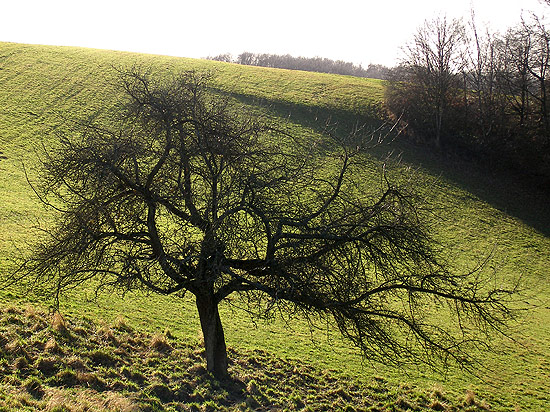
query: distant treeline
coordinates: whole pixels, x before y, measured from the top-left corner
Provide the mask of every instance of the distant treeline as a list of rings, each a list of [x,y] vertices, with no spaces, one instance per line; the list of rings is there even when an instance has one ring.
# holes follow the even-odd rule
[[[360,65],[358,66],[350,62],[339,60],[335,61],[327,58],[315,57],[311,58],[303,57],[295,57],[288,54],[282,55],[259,53],[244,52],[235,57],[228,53],[206,58],[212,60],[235,63],[245,65],[257,66],[283,69],[308,71],[362,77],[382,79],[386,79],[390,69],[382,65],[376,64],[371,64],[365,69]]]

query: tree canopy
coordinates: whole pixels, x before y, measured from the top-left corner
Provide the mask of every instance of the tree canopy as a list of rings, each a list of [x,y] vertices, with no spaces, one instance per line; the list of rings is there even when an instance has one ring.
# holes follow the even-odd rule
[[[206,348],[207,369],[219,378],[227,375],[227,354],[218,305],[231,294],[238,294],[251,312],[268,313],[276,308],[292,313],[331,319],[345,337],[359,347],[367,358],[393,364],[419,360],[438,366],[450,360],[467,365],[470,360],[466,355],[474,346],[487,344],[483,334],[500,329],[512,314],[504,303],[511,291],[493,287],[482,270],[454,275],[439,256],[414,194],[382,178],[380,190],[370,190],[364,179],[364,155],[361,150],[364,137],[357,131],[344,140],[328,136],[318,140],[294,136],[276,121],[247,108],[210,87],[210,75],[200,72],[162,73],[133,69],[120,71],[120,86],[125,99],[110,116],[77,123],[47,152],[35,191],[45,203],[56,209],[57,222],[46,241],[39,243],[15,276],[29,277],[58,297],[63,290],[92,280],[99,286],[113,286],[125,291],[144,288],[162,294],[194,294]],[[449,317],[437,322],[440,311]]]

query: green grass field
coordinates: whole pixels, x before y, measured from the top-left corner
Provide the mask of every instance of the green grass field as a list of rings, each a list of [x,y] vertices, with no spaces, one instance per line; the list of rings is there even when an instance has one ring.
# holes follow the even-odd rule
[[[355,384],[371,387],[382,379],[387,391],[413,391],[419,397],[437,390],[459,403],[469,389],[494,410],[548,411],[550,402],[550,210],[546,198],[523,188],[521,180],[486,173],[468,162],[441,155],[432,155],[415,146],[398,141],[372,152],[373,169],[365,172],[365,178],[378,185],[383,160],[390,151],[395,159],[390,175],[397,179],[409,178],[437,209],[440,219],[435,227],[436,235],[459,270],[466,270],[491,253],[491,264],[502,279],[522,278],[525,290],[518,305],[527,309],[520,325],[512,332],[515,342],[502,338],[494,342],[497,350],[483,355],[486,366],[476,377],[454,368],[441,375],[420,366],[398,371],[363,359],[328,327],[312,331],[300,319],[289,324],[282,318],[269,323],[251,319],[237,308],[238,300],[223,305],[222,316],[229,346],[239,354],[261,349],[277,358],[296,359],[318,371],[330,369]],[[293,130],[303,136],[319,132],[327,119],[339,122],[339,132],[357,122],[375,126],[383,94],[383,83],[375,80],[244,66],[208,61],[85,49],[0,43],[0,150],[7,159],[0,160],[0,275],[9,272],[12,259],[25,251],[38,219],[48,225],[49,214],[36,199],[26,181],[25,168],[31,181],[36,174],[36,157],[46,139],[51,139],[62,118],[78,118],[109,109],[118,99],[113,85],[116,67],[141,66],[158,68],[211,70],[214,74],[214,86],[248,103],[257,104],[290,122]],[[144,333],[158,333],[168,328],[174,336],[194,345],[198,342],[198,321],[193,302],[169,297],[107,293],[94,300],[92,289],[81,288],[64,297],[60,311],[76,320],[85,317],[110,324],[122,315],[127,324]],[[47,307],[48,303],[12,287],[0,291],[0,303],[5,307],[33,305]],[[0,408],[3,397],[10,387],[5,380],[0,385]],[[407,409],[394,403],[376,407],[392,410]],[[430,402],[417,402],[418,409],[430,409]]]

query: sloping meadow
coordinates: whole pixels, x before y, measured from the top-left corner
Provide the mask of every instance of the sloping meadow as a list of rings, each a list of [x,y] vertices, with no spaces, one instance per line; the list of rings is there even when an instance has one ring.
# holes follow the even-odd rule
[[[302,321],[252,319],[238,308],[239,300],[232,300],[222,308],[228,344],[240,353],[264,350],[250,356],[265,364],[266,372],[274,366],[266,360],[272,355],[276,360],[301,359],[304,363],[292,364],[292,368],[333,369],[335,374],[366,388],[380,388],[375,382],[383,380],[385,392],[404,385],[417,388],[419,396],[406,395],[415,409],[455,407],[461,403],[427,395],[436,389],[461,400],[468,389],[484,402],[469,395],[470,408],[543,410],[550,401],[550,311],[548,279],[550,264],[550,230],[545,220],[536,217],[549,212],[547,204],[508,182],[486,174],[466,162],[427,154],[418,148],[402,143],[393,142],[366,154],[365,181],[375,188],[383,184],[382,165],[386,162],[390,179],[410,182],[429,201],[435,212],[434,229],[448,256],[462,272],[490,257],[489,269],[494,269],[503,283],[520,278],[525,291],[517,305],[524,309],[521,325],[511,333],[515,340],[498,339],[494,352],[479,354],[485,361],[485,368],[475,376],[453,369],[438,374],[422,367],[396,370],[365,361],[327,325],[322,329],[311,329]],[[210,70],[213,74],[213,86],[223,93],[230,93],[242,102],[284,120],[286,128],[304,138],[322,133],[327,122],[336,135],[363,123],[374,130],[380,123],[383,83],[376,80],[262,68],[199,60],[86,49],[0,43],[0,253],[0,273],[5,274],[13,268],[13,258],[25,253],[37,232],[32,227],[51,225],[52,213],[41,205],[27,182],[36,179],[39,156],[44,156],[43,145],[52,144],[69,122],[95,115],[107,116],[120,99],[116,86],[117,68],[137,66],[157,70]],[[185,355],[195,363],[199,359],[193,351],[198,339],[198,321],[193,303],[188,299],[131,293],[121,296],[110,291],[96,298],[93,287],[83,287],[62,298],[61,313],[80,319],[86,316],[111,325],[121,315],[132,328],[154,335],[139,338],[150,346],[152,337],[168,328],[174,336],[192,345]],[[20,378],[9,378],[4,388],[18,387],[38,405],[47,405],[39,396],[53,397],[64,380],[91,379],[87,387],[112,388],[109,376],[92,377],[65,363],[46,377],[49,383],[35,381],[42,376],[27,371],[37,369],[38,354],[21,361],[12,335],[3,343],[3,354],[16,353],[1,367],[21,371]],[[15,307],[29,304],[44,307],[50,304],[13,286],[0,291],[0,302],[17,319],[24,313]],[[251,373],[243,382],[251,398],[270,397],[269,384],[258,375],[258,367],[243,365],[242,374]],[[359,394],[341,398],[340,408],[362,405],[362,409],[391,407],[377,402],[361,404],[353,397],[372,396],[360,389]],[[159,379],[147,383],[147,388],[158,383],[159,396],[152,397],[162,405],[163,388],[172,385]],[[125,402],[105,390],[104,397],[96,402]],[[51,336],[41,338],[47,360],[55,355],[45,349]],[[253,407],[252,400],[243,398],[234,404]],[[143,390],[136,382],[127,384],[130,392]],[[109,346],[104,346],[105,356],[118,359]],[[189,398],[189,402],[204,406],[205,398]],[[296,410],[308,405],[295,396]],[[127,402],[150,402],[133,395]],[[327,399],[324,404],[329,410],[336,398]],[[118,379],[125,382],[123,372],[118,371]],[[394,160],[387,160],[387,153],[393,153]],[[313,410],[322,401],[311,402]],[[20,338],[32,342],[30,336]]]
[[[179,410],[190,411],[215,410],[235,411],[254,410],[321,410],[372,411],[389,410],[402,411],[417,409],[481,411],[489,408],[489,404],[479,400],[471,390],[458,399],[451,397],[440,388],[424,391],[406,384],[395,386],[380,377],[362,385],[339,378],[337,372],[321,369],[301,361],[283,359],[263,350],[229,350],[232,360],[230,366],[232,381],[218,382],[206,370],[203,360],[203,347],[199,344],[192,345],[173,336],[170,330],[149,334],[132,329],[121,316],[110,323],[96,323],[87,318],[69,319],[41,312],[30,306],[23,308],[7,306],[0,313],[0,344],[2,344],[0,366],[3,379],[0,385],[0,410],[96,411],[113,410],[128,412],[133,411]]]

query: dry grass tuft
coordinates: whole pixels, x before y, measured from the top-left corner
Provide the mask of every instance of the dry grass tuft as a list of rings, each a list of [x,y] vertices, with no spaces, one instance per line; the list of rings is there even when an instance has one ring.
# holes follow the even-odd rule
[[[31,378],[27,380],[22,385],[26,392],[30,394],[33,398],[38,399],[42,399],[45,393],[41,383],[37,378]]]
[[[472,406],[477,405],[476,397],[474,392],[470,390],[466,390],[465,396],[464,403],[466,406]]]
[[[82,337],[86,337],[89,335],[89,331],[85,328],[80,326],[74,326],[72,330],[75,334]]]
[[[29,363],[26,357],[17,357],[13,365],[15,369],[20,371],[28,369],[29,365]]]
[[[131,329],[126,320],[122,315],[118,315],[115,319],[112,324],[112,328],[122,331],[130,331]]]
[[[252,379],[252,380],[249,381],[246,387],[246,390],[249,394],[254,395],[258,395],[259,393],[259,392],[256,381]]]
[[[46,376],[50,376],[54,374],[58,371],[59,367],[59,363],[57,359],[53,358],[45,358],[41,357],[35,361],[34,367],[41,372]]]
[[[40,320],[42,319],[42,315],[41,314],[34,306],[29,305],[27,306],[26,306],[23,313],[24,313],[24,315],[30,319],[35,320]]]
[[[67,393],[65,391],[58,389],[53,389],[53,388],[49,390],[50,394],[49,398],[45,406],[45,412],[58,411],[74,411],[76,410],[70,407],[72,402],[68,397]]]
[[[162,334],[154,334],[151,340],[150,346],[154,349],[159,352],[168,352],[172,351],[172,347],[168,341],[166,335]]]
[[[57,332],[61,334],[65,334],[68,333],[68,332],[65,320],[59,312],[55,312],[53,316],[52,317],[52,329]]]
[[[102,340],[106,342],[112,342],[116,347],[119,343],[112,328],[105,324],[104,324],[97,330],[97,334],[101,339]]]
[[[431,398],[438,400],[445,401],[446,399],[444,391],[442,387],[438,384],[435,384],[433,388],[430,395],[431,395]]]
[[[51,353],[61,354],[63,352],[62,351],[57,341],[54,337],[51,337],[46,343],[44,347],[44,351]]]
[[[4,308],[4,313],[9,314],[17,315],[22,313],[21,312],[17,307],[16,307],[12,305],[10,305]]]
[[[84,387],[89,387],[100,388],[104,386],[104,382],[98,377],[96,373],[88,372],[77,372],[76,375],[76,380],[77,380],[79,384],[86,386]]]
[[[416,406],[411,403],[410,400],[402,396],[400,396],[395,402],[396,406],[403,410],[413,410],[417,409]],[[341,397],[349,402],[352,398],[346,399],[345,395]]]
[[[137,412],[141,409],[130,399],[112,391],[100,393],[92,389],[86,389],[82,390],[77,393],[72,393],[62,389],[52,388],[49,392],[49,398],[44,410],[50,412],[58,411],[69,412],[88,412],[92,411],[97,412],[109,411],[126,412]]]
[[[195,364],[193,365],[187,369],[187,372],[191,374],[192,375],[202,375],[206,373],[207,371],[203,364]]]
[[[109,411],[128,412],[136,412],[140,410],[138,406],[129,399],[115,392],[108,392],[105,400],[103,404],[105,409]]]
[[[4,351],[13,355],[25,355],[26,353],[21,341],[18,339],[13,339],[8,343],[4,345]]]
[[[204,343],[204,336],[201,330],[198,331],[197,339],[198,345],[200,348],[204,348],[205,344]]]
[[[12,398],[10,403],[11,403],[9,410],[28,410],[29,407],[34,409],[38,406],[38,402],[34,399],[33,399],[32,395],[26,392],[17,391]]]
[[[166,328],[163,333],[167,337],[165,338],[171,339],[175,339],[175,336],[171,333],[170,329]]]
[[[429,404],[429,408],[435,411],[446,411],[447,409],[447,407],[444,403],[437,399],[435,399]]]
[[[66,360],[67,367],[68,366],[72,369],[78,371],[84,371],[88,370],[87,366],[85,365],[84,361],[76,356],[73,356]]]

